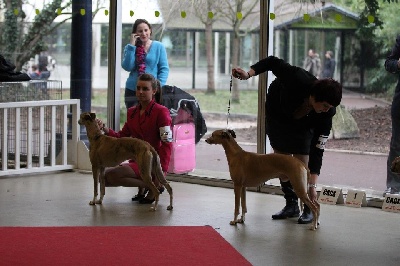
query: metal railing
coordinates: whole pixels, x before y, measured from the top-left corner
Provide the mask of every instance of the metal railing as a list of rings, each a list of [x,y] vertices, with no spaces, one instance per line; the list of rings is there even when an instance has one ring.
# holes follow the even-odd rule
[[[62,170],[70,170],[76,168],[77,162],[77,144],[79,140],[79,127],[77,123],[80,110],[80,101],[76,99],[68,100],[54,100],[34,101],[14,102],[0,103],[0,170],[0,176],[19,174],[37,173]],[[72,113],[71,121],[68,121],[68,112]],[[55,122],[60,120],[60,124]]]

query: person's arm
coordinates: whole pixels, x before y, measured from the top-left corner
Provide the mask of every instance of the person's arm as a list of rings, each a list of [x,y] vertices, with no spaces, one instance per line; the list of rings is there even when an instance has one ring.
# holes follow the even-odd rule
[[[118,132],[114,131],[113,129],[109,128],[104,124],[104,125],[102,129],[105,134],[109,136],[118,138],[125,137],[131,137],[131,133],[128,125],[129,119],[127,119],[122,129]],[[136,112],[136,107],[133,107],[128,109],[127,116],[128,118],[131,117],[133,112]]]
[[[332,118],[336,112],[336,108],[332,108],[326,113],[321,113],[316,115],[316,118],[313,138],[312,138],[311,142],[308,166],[310,170],[311,176],[309,183],[309,194],[312,200],[316,200],[316,187],[318,183],[318,177],[322,166],[322,162],[325,146],[329,136],[332,126]]]
[[[160,135],[161,143],[161,145],[158,152],[160,158],[160,162],[162,167],[163,172],[167,172],[169,164],[172,151],[172,143],[165,139],[163,140]],[[166,108],[162,108],[157,118],[157,126],[160,130],[160,128],[169,127],[171,131],[172,130],[171,126],[172,124],[172,120],[168,109]],[[160,133],[161,135],[161,130]]]
[[[293,70],[298,67],[294,67],[287,63],[285,61],[274,56],[270,56],[263,59],[252,65],[248,71],[246,71],[240,68],[232,68],[232,75],[236,78],[243,80],[246,80],[254,76],[258,75],[267,71],[272,71],[275,76],[279,77],[290,76],[293,72]]]
[[[255,74],[250,76],[258,75],[267,71],[272,71],[275,76],[278,77],[282,77],[291,76],[293,72],[293,71],[298,68],[291,65],[283,60],[274,56],[270,56],[268,57],[263,59],[259,61],[250,67],[253,71],[252,70],[250,74],[254,73]]]
[[[165,47],[162,43],[158,43],[160,44],[160,49],[159,47],[160,53],[159,60],[157,66],[157,77],[161,84],[161,86],[164,86],[166,83],[169,73],[169,66],[168,62],[167,53]]]
[[[394,46],[392,49],[391,53],[387,58],[385,62],[385,68],[388,72],[393,73],[399,73],[400,71],[400,35],[398,36],[397,36],[395,45]]]
[[[124,49],[124,53],[121,65],[123,69],[129,72],[133,70],[135,66],[136,62],[135,52],[136,50],[136,46],[129,44],[127,44]]]

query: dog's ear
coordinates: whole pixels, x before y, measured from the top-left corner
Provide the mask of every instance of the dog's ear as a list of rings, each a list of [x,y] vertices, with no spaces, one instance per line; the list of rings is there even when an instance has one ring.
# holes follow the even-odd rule
[[[90,113],[90,116],[92,120],[95,120],[96,118],[96,113]]]
[[[236,135],[234,131],[232,130],[228,130],[228,131],[233,138],[236,138]]]
[[[85,112],[81,114],[82,121],[83,120],[90,120],[91,118],[90,114],[87,112]]]
[[[226,130],[222,130],[221,135],[222,138],[229,138],[229,135],[227,131]]]

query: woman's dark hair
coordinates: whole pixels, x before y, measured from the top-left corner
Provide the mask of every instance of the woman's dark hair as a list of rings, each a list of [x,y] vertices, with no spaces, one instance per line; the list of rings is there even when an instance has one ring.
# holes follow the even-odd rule
[[[152,29],[151,25],[147,20],[143,19],[137,19],[134,23],[132,29],[132,33],[136,33],[138,25],[143,23],[147,24],[150,30],[152,31]]]
[[[150,81],[151,83],[152,90],[153,89],[157,89],[157,80],[153,75],[148,73],[143,73],[145,74],[142,74],[138,76],[138,80],[143,81]]]
[[[312,86],[311,89],[310,95],[314,97],[316,102],[324,102],[324,101],[335,107],[339,105],[341,101],[342,97],[342,86],[340,83],[336,81],[331,78],[327,78],[323,79],[320,79],[315,81]]]
[[[156,102],[160,104],[162,104],[162,90],[160,81],[157,79],[152,75],[148,73],[144,73],[144,74],[139,75],[138,80],[145,81],[150,81],[151,83],[151,87],[156,90],[156,92],[154,96]]]
[[[157,86],[157,90],[155,94],[155,101],[160,104],[162,104],[162,89],[160,81],[157,78],[156,80]]]

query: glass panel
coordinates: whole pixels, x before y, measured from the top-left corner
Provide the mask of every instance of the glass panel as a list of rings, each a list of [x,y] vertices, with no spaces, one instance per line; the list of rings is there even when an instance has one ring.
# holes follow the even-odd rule
[[[365,9],[365,1],[348,1],[338,0],[327,3],[323,1],[291,1],[275,0],[273,13],[269,14],[269,22],[275,25],[269,37],[273,39],[273,54],[296,66],[304,67],[304,61],[310,48],[319,54],[322,72],[327,61],[326,53],[330,50],[336,63],[333,78],[341,82],[348,93],[342,102],[359,126],[359,137],[338,138],[333,135],[333,139],[328,141],[326,155],[330,149],[342,149],[357,152],[375,152],[384,157],[388,155],[391,133],[390,104],[393,98],[398,76],[385,70],[384,63],[395,43],[398,22],[399,4],[388,1],[379,1],[379,15],[374,15],[373,8]],[[231,20],[217,16],[219,9],[228,7],[214,5],[212,10],[201,9],[209,16],[214,15],[211,38],[213,59],[210,67],[207,62],[208,53],[205,26],[196,16],[199,7],[194,8],[194,4],[201,1],[127,1],[123,1],[122,18],[121,49],[129,42],[133,22],[138,18],[144,18],[151,22],[153,30],[152,39],[162,42],[166,48],[170,70],[166,85],[175,86],[195,97],[198,102],[208,128],[207,134],[218,128],[233,128],[242,147],[250,151],[256,151],[258,99],[258,76],[242,82],[234,79],[232,91],[230,72],[235,65],[247,69],[259,59],[260,36],[259,31],[260,8],[257,3],[254,8],[254,15],[244,18],[237,33],[239,37],[237,44]],[[68,1],[50,1],[17,1],[20,6],[9,6],[13,1],[0,1],[0,50],[2,55],[16,65],[16,70],[33,75],[33,65],[46,65],[48,73],[42,78],[62,82],[61,98],[70,98],[71,76],[71,39],[73,35],[70,16],[71,6],[65,8],[57,3],[72,3]],[[107,119],[109,45],[109,1],[92,1],[92,10],[95,15],[92,22],[92,70],[91,107],[106,123]],[[222,147],[205,144],[204,137],[196,146],[196,167],[192,175],[205,175],[217,178],[228,178],[227,162]],[[120,95],[120,120],[122,125],[126,118],[126,110],[124,102],[125,82],[130,74],[123,69],[118,76],[121,82]],[[45,27],[35,23],[35,17],[46,15],[44,4],[53,4],[50,14],[61,12],[63,16],[55,16],[54,21]],[[386,165],[379,164],[378,181],[368,186],[375,190],[383,190],[386,186]],[[244,16],[253,1],[244,1],[243,12],[231,18]],[[237,1],[213,1],[221,5],[232,4]],[[237,63],[233,64],[234,52],[238,52]],[[350,185],[351,181],[346,179],[338,181]],[[49,27],[55,27],[52,31],[42,34]],[[172,2],[177,5],[174,9],[169,8]],[[215,85],[209,85],[212,76]],[[365,117],[372,117],[367,124]],[[38,37],[42,42],[34,43]],[[45,72],[41,66],[39,72]]]

